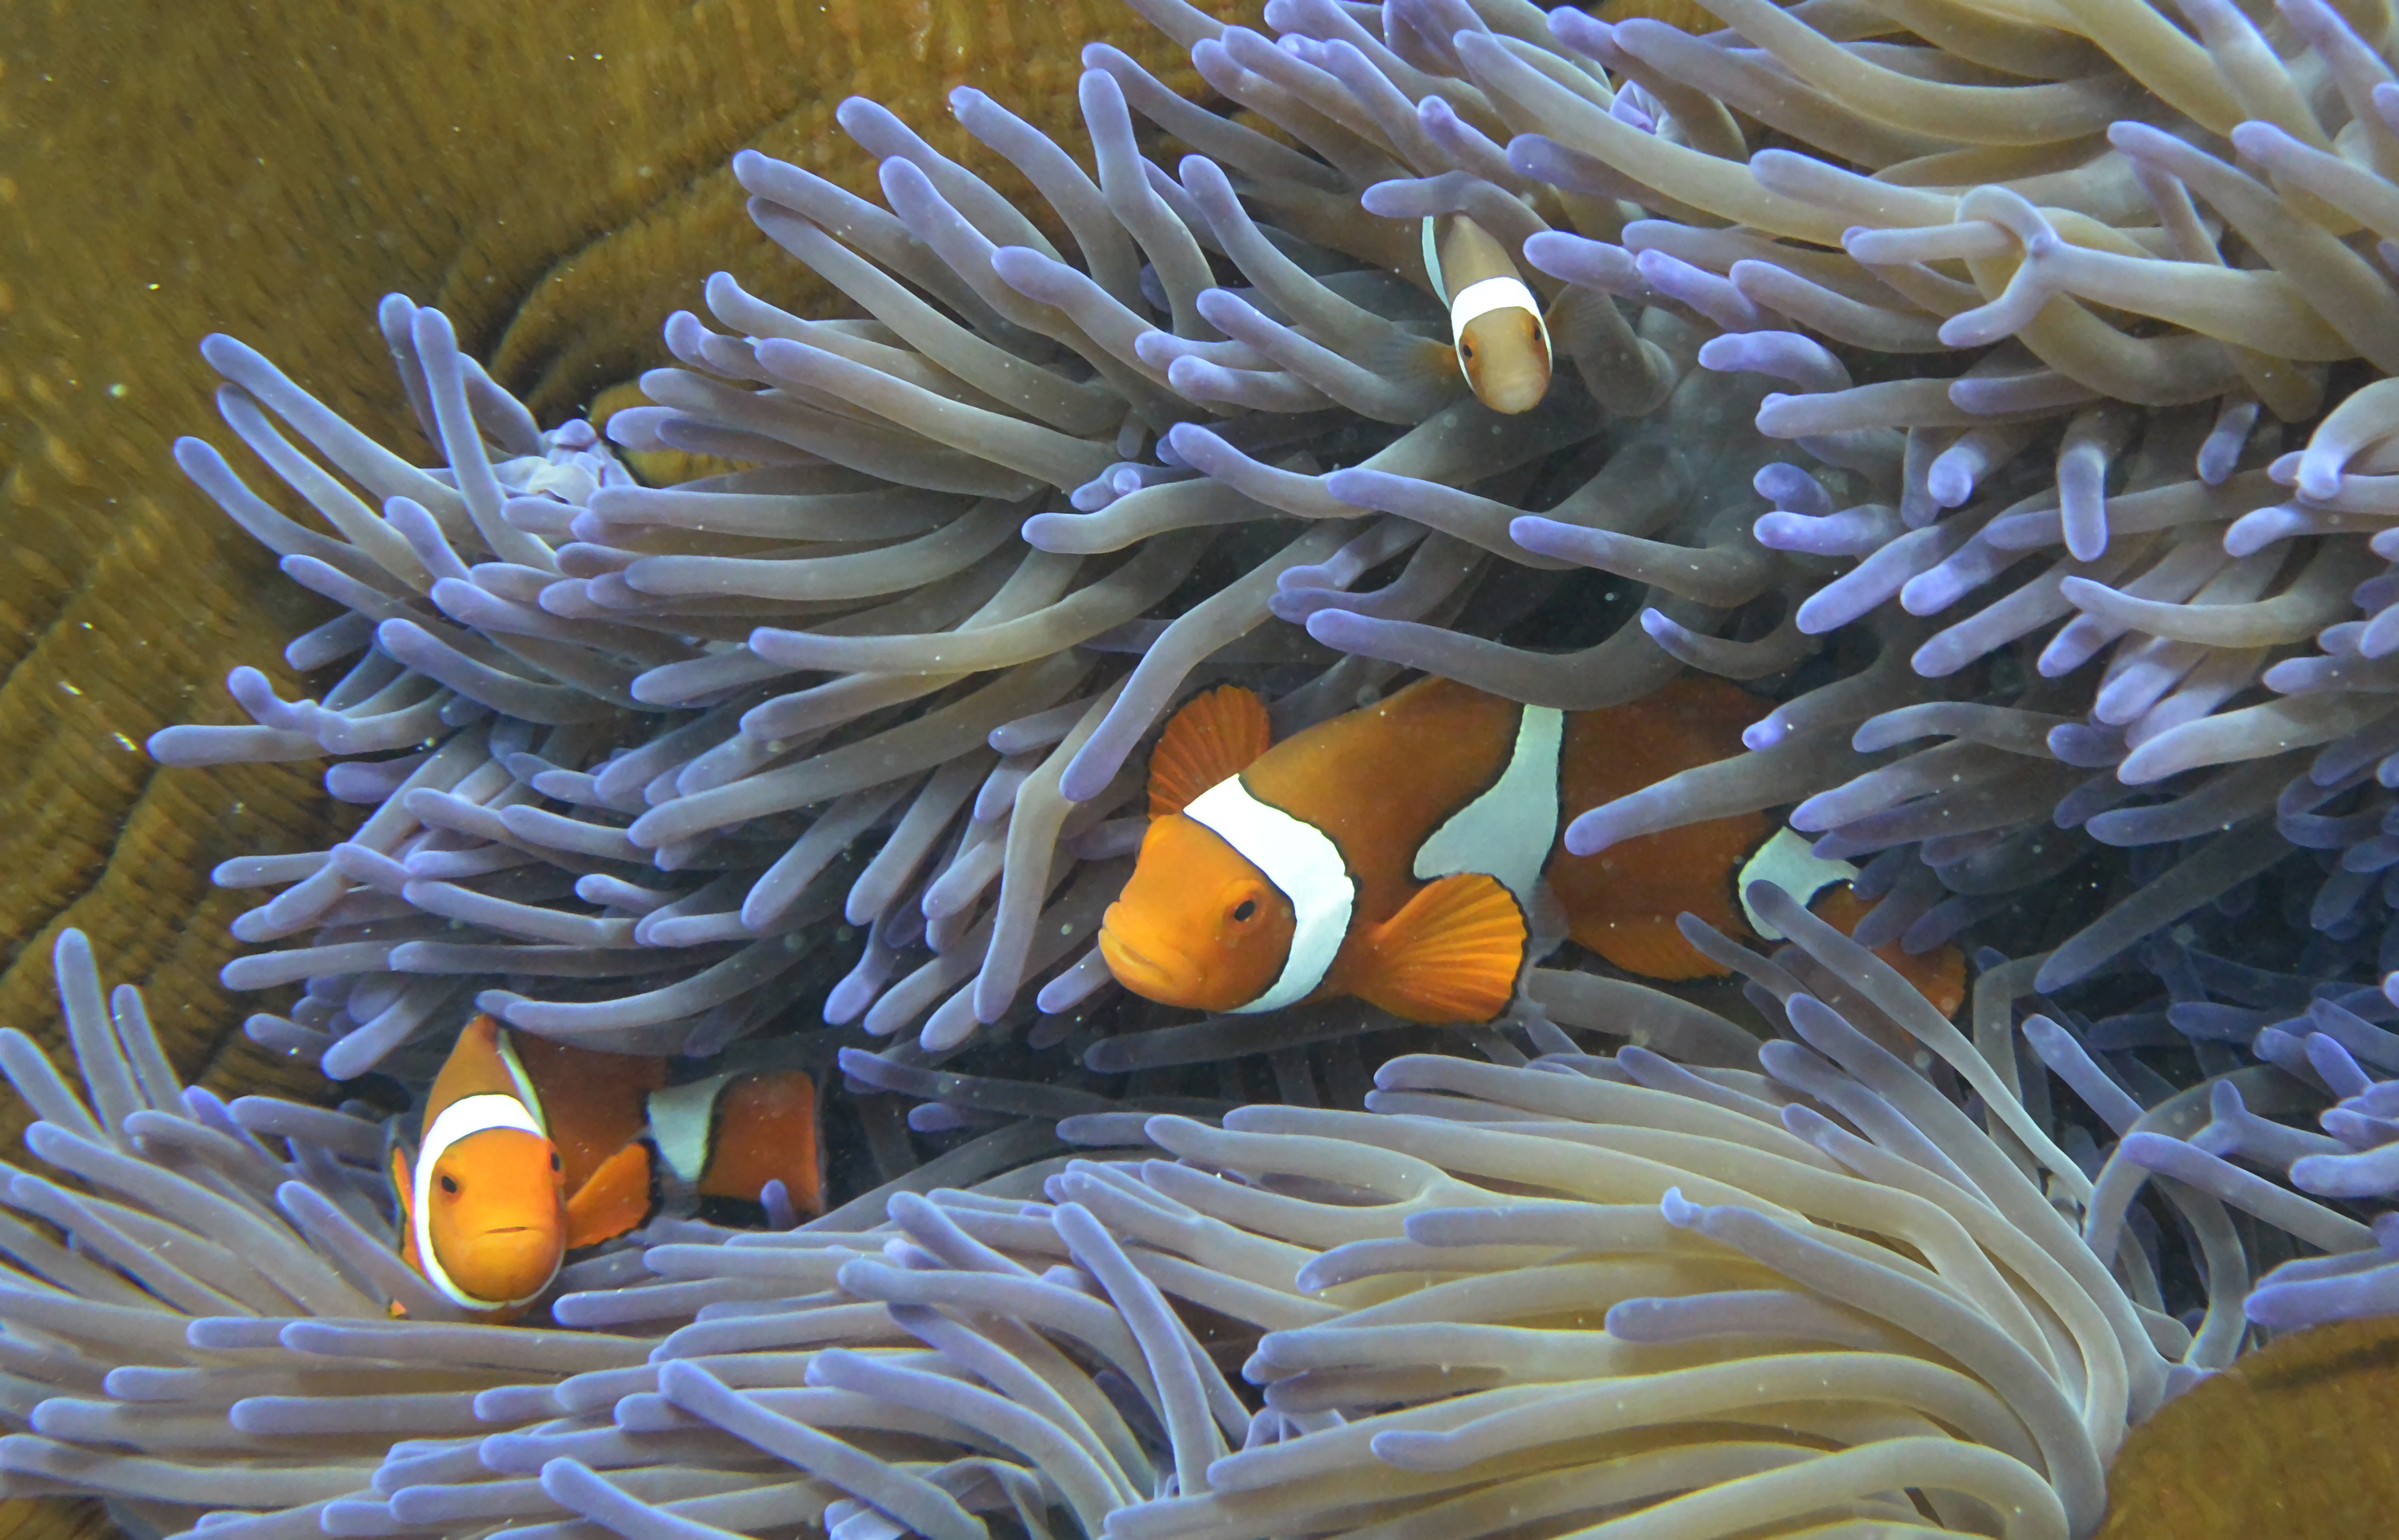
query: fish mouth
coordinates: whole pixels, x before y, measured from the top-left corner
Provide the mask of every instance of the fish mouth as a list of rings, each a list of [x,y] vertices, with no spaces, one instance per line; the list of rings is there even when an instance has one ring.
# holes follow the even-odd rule
[[[1186,992],[1183,973],[1131,944],[1120,931],[1104,920],[1097,940],[1101,954],[1118,981],[1132,992],[1164,1004],[1181,1004]]]

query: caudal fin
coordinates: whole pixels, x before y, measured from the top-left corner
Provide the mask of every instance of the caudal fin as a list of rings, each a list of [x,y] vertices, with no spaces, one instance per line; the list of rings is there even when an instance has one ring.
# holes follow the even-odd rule
[[[422,1276],[424,1270],[418,1256],[413,1215],[413,1153],[402,1142],[387,1134],[386,1164],[397,1208],[397,1225],[401,1258],[408,1266]],[[396,1318],[406,1316],[406,1309],[397,1299],[388,1305],[388,1313]]]
[[[795,1210],[813,1217],[824,1208],[815,1085],[809,1076],[794,1070],[739,1076],[724,1087],[717,1103],[712,1149],[697,1186],[699,1196],[755,1204],[768,1182],[780,1181]]]

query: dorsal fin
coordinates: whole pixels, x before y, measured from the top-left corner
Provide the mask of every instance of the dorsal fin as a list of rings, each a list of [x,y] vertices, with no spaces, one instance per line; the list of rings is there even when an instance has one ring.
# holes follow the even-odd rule
[[[1177,813],[1205,791],[1242,771],[1270,748],[1270,729],[1263,702],[1253,691],[1229,683],[1206,692],[1186,702],[1169,722],[1150,762],[1149,812],[1152,818]]]
[[[421,1271],[416,1257],[413,1210],[413,1184],[414,1150],[386,1130],[386,1162],[396,1200],[400,1253],[410,1265]]]
[[[524,1099],[503,1048],[505,1029],[489,1014],[478,1014],[465,1026],[428,1090],[421,1116],[420,1128],[430,1127],[434,1119],[450,1104],[472,1095],[496,1093]]]

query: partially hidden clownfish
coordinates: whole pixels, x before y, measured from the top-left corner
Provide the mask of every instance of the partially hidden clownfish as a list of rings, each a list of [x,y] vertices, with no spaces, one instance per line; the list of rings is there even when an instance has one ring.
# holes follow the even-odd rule
[[[1150,824],[1122,896],[1105,912],[1097,944],[1114,977],[1132,992],[1166,1004],[1216,1012],[1258,1013],[1327,996],[1355,995],[1407,1020],[1441,1022],[1490,1020],[1511,1006],[1527,953],[1530,916],[1552,902],[1570,938],[1627,971],[1671,981],[1724,973],[1680,935],[1676,917],[1687,912],[1734,938],[1752,934],[1736,894],[1739,873],[1775,877],[1846,933],[1867,907],[1793,835],[1770,842],[1765,817],[1744,813],[1625,841],[1585,858],[1567,854],[1559,840],[1566,818],[1687,768],[1731,756],[1763,704],[1721,679],[1686,676],[1630,705],[1574,713],[1521,705],[1445,679],[1425,678],[1376,704],[1333,718],[1272,745],[1264,704],[1248,689],[1224,685],[1188,701],[1170,722],[1150,762]],[[1893,945],[1882,953],[1950,1014],[1963,999],[1963,959],[1903,957]]]
[[[1493,411],[1511,414],[1528,412],[1545,398],[1552,371],[1549,331],[1537,300],[1503,245],[1469,216],[1445,215],[1423,220],[1421,256],[1435,293],[1449,309],[1454,345],[1459,368],[1477,399]]]
[[[794,1209],[812,1215],[823,1207],[813,1081],[796,1070],[734,1074],[668,1087],[665,1060],[581,1048],[508,1031],[486,1015],[468,1024],[429,1089],[416,1141],[394,1140],[388,1161],[399,1206],[402,1258],[451,1303],[503,1321],[519,1314],[549,1287],[569,1251],[621,1236],[646,1220],[657,1207],[662,1177],[688,1185],[699,1199],[757,1200],[769,1182],[780,1181]]]

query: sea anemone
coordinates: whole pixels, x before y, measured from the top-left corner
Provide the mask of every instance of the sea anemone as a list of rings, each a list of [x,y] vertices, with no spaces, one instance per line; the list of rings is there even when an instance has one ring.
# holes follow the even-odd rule
[[[831,986],[826,1017],[943,1056],[1032,1003],[1060,1012],[1108,981],[1084,942],[1122,877],[1142,735],[1191,682],[1230,672],[1268,687],[1285,730],[1367,700],[1403,667],[1427,667],[1545,704],[1588,709],[1640,696],[1683,665],[1639,627],[1615,626],[1631,595],[1508,534],[1522,501],[1676,566],[1659,613],[1702,630],[1790,578],[1787,563],[1747,542],[1746,488],[1765,458],[1755,381],[1690,368],[1691,326],[1653,307],[1648,338],[1606,296],[1570,297],[1553,332],[1574,369],[1534,412],[1501,416],[1467,394],[1428,298],[1379,264],[1380,247],[1416,222],[1348,215],[1388,157],[1332,127],[1326,162],[1180,100],[1118,50],[1095,47],[1080,91],[1098,177],[978,92],[953,97],[961,123],[1037,187],[1048,206],[1032,219],[869,101],[845,103],[841,122],[877,156],[888,211],[754,153],[736,158],[758,225],[873,317],[817,322],[787,314],[720,274],[706,288],[721,332],[679,314],[666,338],[684,366],[644,377],[651,400],[609,420],[619,444],[727,456],[751,467],[661,490],[636,485],[587,427],[545,433],[468,358],[440,314],[390,298],[381,319],[415,412],[447,464],[420,471],[361,437],[240,343],[210,339],[226,423],[333,533],[284,520],[204,442],[184,440],[178,463],[307,585],[348,612],[292,644],[296,668],[355,660],[320,700],[285,701],[252,669],[229,682],[255,726],[169,728],[151,746],[169,763],[371,754],[328,771],[328,788],[375,811],[332,849],[227,862],[220,882],[284,888],[236,925],[243,940],[302,942],[237,960],[229,986],[307,985],[291,1015],[252,1017],[251,1034],[352,1077],[474,1001],[525,1030],[630,1051],[712,1052],[814,984]],[[1199,148],[1171,178],[1142,155],[1134,112]],[[1490,639],[1521,628],[1591,635],[1581,651],[1535,652]],[[1218,25],[1180,6],[1156,19],[1217,61]],[[829,977],[834,933],[864,934],[847,974]]]
[[[1671,825],[1728,796],[1798,803],[1791,819],[1831,856],[1879,856],[1886,903],[1868,934],[1932,946],[2101,845],[2180,848],[2050,955],[2040,982],[2059,988],[2307,844],[2346,849],[2310,918],[2375,955],[2390,912],[2377,892],[2373,767],[2387,756],[2389,698],[2372,686],[2373,619],[2389,601],[2371,498],[2394,399],[2351,359],[2389,370],[2399,303],[2372,260],[2391,218],[2392,76],[2344,12],[2297,0],[2262,18],[2219,3],[2184,5],[2189,30],[2147,6],[2036,20],[1949,9],[1819,21],[1749,0],[1707,5],[1733,31],[1697,38],[1660,22],[1554,12],[1541,37],[1464,20],[1412,34],[1484,94],[1511,128],[1509,167],[1560,186],[1633,200],[1652,218],[1527,239],[1525,256],[1559,277],[1701,317],[1714,331],[1698,362],[1777,379],[1755,426],[1807,453],[1760,477],[1756,540],[1820,575],[1783,626],[1797,639],[1868,629],[1873,660],[1787,700],[1750,733],[1751,756],[1694,771],[1588,815],[1568,838],[1580,850]],[[1589,91],[1560,62],[1605,66],[1620,91]]]
[[[105,992],[83,934],[65,931],[53,951],[65,1032],[83,1086],[73,1087],[25,1033],[0,1030],[0,1070],[36,1117],[25,1141],[57,1177],[14,1171],[0,1199],[15,1215],[0,1219],[0,1385],[12,1434],[0,1439],[0,1494],[103,1496],[131,1533],[185,1533],[205,1512],[258,1535],[454,1531],[473,1520],[558,1510],[529,1480],[487,1482],[457,1501],[395,1492],[510,1468],[476,1463],[482,1433],[553,1422],[556,1386],[642,1369],[657,1338],[591,1330],[598,1320],[691,1322],[703,1301],[644,1268],[641,1250],[603,1251],[568,1266],[558,1284],[586,1304],[556,1312],[579,1329],[486,1325],[467,1318],[399,1258],[380,1115],[360,1102],[331,1110],[258,1095],[225,1101],[176,1080],[138,990]],[[814,1519],[840,1492],[811,1485],[754,1452],[723,1471],[663,1468],[617,1477],[621,1491],[653,1502],[714,1496],[700,1511],[728,1528],[768,1528]],[[1047,1128],[1018,1127],[964,1146],[913,1180],[978,1182],[1058,1145]],[[723,1240],[727,1233],[661,1219],[647,1237]],[[712,1300],[776,1298],[789,1290],[701,1284]],[[651,1466],[687,1465],[670,1439]],[[657,1284],[628,1297],[626,1281]]]
[[[2107,1095],[2107,1078],[2074,1034],[2050,1021],[2026,1035],[2034,1050],[2095,1109],[2118,1108],[2108,1120],[2122,1138],[2094,1210],[2121,1213],[2153,1175],[2212,1193],[2324,1250],[2328,1255],[2287,1261],[2258,1279],[2243,1306],[2252,1323],[2276,1331],[2399,1311],[2399,1036],[2367,1020],[2353,1006],[2387,1016],[2382,993],[2370,988],[2281,990],[2270,1007],[2170,1006],[2174,1025],[2195,1036],[2243,1042],[2263,1064],[2216,1075],[2144,1108]],[[2323,1132],[2311,1132],[2279,1120],[2311,1112]],[[2293,1192],[2266,1180],[2258,1170],[2279,1175]]]
[[[2145,7],[2082,22],[1810,18],[1743,0],[1716,7],[1732,34],[1416,0],[1376,12],[1275,0],[1272,39],[1167,0],[1145,2],[1236,115],[1185,102],[1116,49],[1091,48],[1080,91],[1094,172],[980,92],[953,95],[961,124],[1038,192],[1029,211],[863,100],[838,117],[878,162],[884,208],[754,153],[736,159],[758,226],[870,317],[805,320],[719,275],[666,332],[677,358],[609,428],[624,445],[721,454],[751,467],[663,490],[630,484],[579,428],[547,437],[466,358],[439,314],[388,300],[383,326],[444,470],[416,471],[349,430],[243,345],[213,338],[229,424],[336,534],[277,520],[205,445],[182,446],[183,466],[349,614],[295,644],[298,664],[362,660],[321,702],[282,702],[251,672],[233,682],[257,729],[169,730],[154,746],[169,762],[417,749],[329,776],[376,814],[334,851],[231,863],[224,880],[296,885],[243,919],[244,939],[310,941],[234,964],[235,986],[313,979],[300,1014],[252,1030],[358,1074],[470,993],[524,1029],[624,1047],[710,1048],[751,1030],[845,927],[866,937],[828,1012],[933,1055],[1107,984],[1085,943],[1138,823],[1120,816],[1141,736],[1191,683],[1229,672],[1267,686],[1286,730],[1368,697],[1404,667],[1554,707],[1612,705],[1692,667],[1778,688],[1748,751],[1580,814],[1567,842],[1581,852],[1701,818],[1785,804],[1828,856],[1871,857],[1869,939],[1930,948],[2109,845],[2173,852],[2174,860],[2079,869],[2108,899],[2046,964],[2056,988],[2306,845],[2340,852],[2310,919],[2381,964],[2385,723],[2375,480],[2399,398],[2351,362],[2388,365],[2399,304],[2361,250],[2384,224],[2398,88],[2342,12],[2295,0],[2268,27],[2218,3],[2192,8],[2193,35]],[[1498,416],[1466,394],[1416,276],[1417,223],[1462,213],[1485,225],[1534,275],[1565,369],[1534,412]],[[1192,149],[1170,171],[1144,154],[1153,127]]]
[[[1386,1061],[1364,1111],[1259,1105],[1220,1119],[1099,1113],[1057,1127],[1083,1154],[1043,1157],[1049,1126],[1021,1122],[798,1230],[739,1233],[675,1220],[569,1269],[543,1328],[462,1324],[392,1256],[369,1120],[260,1098],[226,1105],[175,1086],[130,989],[105,1006],[88,945],[70,933],[56,956],[81,1094],[20,1033],[0,1037],[0,1064],[40,1117],[28,1142],[75,1184],[17,1175],[7,1203],[67,1233],[67,1249],[12,1221],[5,1310],[10,1411],[33,1429],[0,1440],[7,1492],[100,1493],[156,1532],[358,1535],[505,1528],[565,1540],[584,1520],[636,1540],[822,1523],[837,1533],[1199,1535],[1484,1533],[1540,1516],[1616,1533],[1735,1534],[1839,1520],[2012,1536],[2088,1535],[2105,1509],[2104,1468],[2130,1426],[2235,1349],[2253,1250],[2278,1230],[2333,1253],[2300,1288],[2377,1253],[2364,1226],[2287,1194],[2172,1166],[2168,1196],[2194,1236],[2186,1257],[2155,1224],[2123,1223],[2188,1095],[2145,1109],[2035,1015],[2023,1031],[2103,1120],[2144,1122],[2083,1169],[2073,1127],[2013,1093],[2015,998],[1986,991],[1970,1040],[1869,952],[1764,885],[1752,901],[1794,941],[1770,960],[1689,927],[1776,1002],[1780,1037],[1738,1068],[1694,1068],[1631,1045],[1606,1055],[1542,1025],[1529,1064],[1420,1054]],[[2219,1196],[2265,1222],[2249,1233],[2229,1223]]]
[[[36,1117],[26,1142],[63,1181],[18,1170],[7,1179],[5,1242],[10,1263],[0,1305],[11,1424],[0,1463],[9,1494],[91,1493],[119,1502],[136,1533],[183,1530],[200,1509],[307,1506],[360,1488],[398,1435],[465,1415],[477,1391],[525,1368],[625,1361],[639,1346],[553,1332],[517,1333],[456,1323],[456,1312],[398,1259],[390,1224],[380,1123],[352,1108],[328,1110],[254,1096],[228,1103],[176,1081],[138,991],[122,986],[106,998],[86,938],[68,930],[53,950],[62,1013],[84,1088],[72,1087],[28,1036],[0,1032],[0,1068]],[[306,1335],[314,1319],[379,1320],[395,1302],[423,1317],[412,1339],[348,1352]]]

